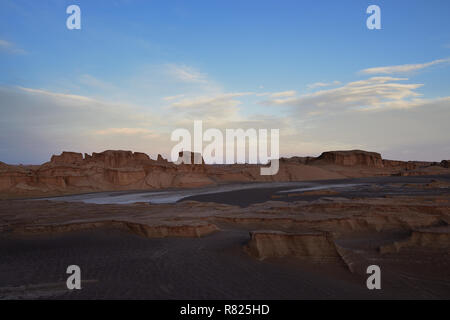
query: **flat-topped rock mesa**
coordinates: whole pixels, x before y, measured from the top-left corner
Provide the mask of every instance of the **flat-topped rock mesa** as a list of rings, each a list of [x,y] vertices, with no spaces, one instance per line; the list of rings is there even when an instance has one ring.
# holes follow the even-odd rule
[[[374,152],[370,152],[359,150],[352,150],[348,151],[333,151],[323,152],[318,158],[310,159],[306,162],[309,164],[333,164],[343,166],[362,166],[376,168],[384,168],[383,161],[381,154]]]
[[[68,152],[64,151],[59,155],[53,155],[48,165],[82,165],[91,162],[102,163],[105,167],[112,168],[131,167],[142,164],[144,162],[148,162],[153,161],[147,154],[139,152],[108,150],[100,153],[85,154],[84,159],[82,153]]]
[[[371,152],[360,150],[350,150],[348,151],[333,151],[323,152],[318,158],[305,157],[303,158],[295,157],[298,162],[313,165],[334,165],[348,167],[361,167],[383,169],[390,169],[402,171],[407,171],[421,169],[435,166],[438,167],[449,168],[448,164],[445,159],[440,163],[436,162],[418,161],[403,161],[382,159],[381,154],[375,152]],[[397,175],[404,175],[399,172],[394,174]],[[417,175],[421,175],[419,171]]]
[[[65,152],[65,151],[60,154],[62,155],[53,155],[51,158],[50,163],[54,165],[72,165],[81,164],[83,161],[83,156],[81,153],[69,152]]]
[[[214,183],[207,176],[204,166],[177,165],[166,160],[159,154],[157,160],[153,160],[145,153],[117,150],[108,150],[100,153],[86,154],[71,152],[63,152],[59,155],[52,156],[50,161],[38,166],[34,169],[27,169],[23,167],[4,164],[0,164],[0,194],[9,196],[40,196],[102,191],[127,190],[138,190],[157,189],[173,187],[179,187],[183,188],[204,186]]]
[[[261,260],[266,258],[277,257],[292,256],[301,257],[318,260],[324,260],[337,259],[339,255],[333,240],[325,233],[321,232],[286,233],[285,232],[268,230],[270,231],[258,231],[250,232],[250,240],[247,247],[248,252]]]

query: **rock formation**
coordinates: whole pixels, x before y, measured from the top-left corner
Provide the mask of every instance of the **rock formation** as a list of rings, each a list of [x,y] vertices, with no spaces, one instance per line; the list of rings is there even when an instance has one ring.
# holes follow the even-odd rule
[[[255,231],[250,233],[250,241],[248,245],[248,252],[261,259],[276,257],[292,256],[319,260],[327,260],[340,257],[339,256],[334,243],[325,233],[315,232],[289,233],[278,231]]]
[[[382,246],[379,249],[380,253],[384,254],[389,253],[396,253],[403,249],[407,248],[411,248],[424,247],[432,249],[450,249],[450,228],[449,224],[444,226],[439,226],[427,228],[412,230],[411,235],[406,239],[399,241],[394,242],[390,244]]]
[[[71,165],[80,164],[83,160],[83,156],[81,153],[69,152],[62,152],[62,154],[60,155],[53,155],[51,158],[50,162],[55,165]]]
[[[200,154],[187,151],[180,152],[177,164],[170,162],[158,155],[157,160],[153,160],[146,154],[137,152],[116,150],[108,150],[100,153],[86,154],[67,152],[52,156],[50,161],[39,166],[17,166],[0,163],[0,198],[12,198],[46,196],[103,191],[126,190],[148,190],[174,187],[178,188],[201,187],[220,183],[255,182],[277,182],[334,179],[357,177],[400,175],[417,175],[449,173],[448,162],[444,161],[440,164],[424,162],[410,162],[383,160],[380,154],[358,150],[324,152],[320,157],[297,157],[281,159],[278,174],[271,176],[260,176],[260,165],[250,164],[218,165],[206,165]],[[195,164],[196,159],[199,164]]]
[[[50,234],[102,228],[120,229],[143,237],[154,238],[177,237],[202,237],[218,232],[226,233],[232,230],[246,230],[250,234],[248,242],[243,249],[251,255],[259,259],[287,257],[305,258],[315,262],[335,262],[344,263],[351,272],[364,273],[369,262],[391,255],[406,252],[422,254],[425,249],[428,253],[437,252],[438,257],[445,255],[450,247],[450,201],[447,193],[441,195],[431,196],[350,199],[342,198],[289,202],[271,201],[255,204],[245,208],[229,205],[214,203],[187,201],[169,205],[141,203],[125,205],[100,205],[75,202],[27,200],[23,201],[11,200],[0,201],[0,234]]]
[[[380,154],[378,153],[359,150],[353,150],[349,151],[335,151],[323,152],[318,158],[308,161],[308,163],[325,163],[338,165],[345,166],[362,166],[374,168],[383,168],[383,161]]]

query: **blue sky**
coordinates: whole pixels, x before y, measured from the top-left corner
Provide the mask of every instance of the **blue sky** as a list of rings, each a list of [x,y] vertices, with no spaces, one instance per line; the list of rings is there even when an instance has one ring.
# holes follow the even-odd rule
[[[281,131],[280,147],[282,155],[317,154],[326,149],[361,148],[382,152],[386,158],[436,160],[450,158],[449,123],[450,53],[450,1],[415,1],[166,1],[100,0],[78,1],[42,1],[0,0],[0,107],[2,111],[0,147],[1,161],[13,163],[38,163],[63,150],[90,152],[113,148],[168,154],[171,143],[168,136],[173,129],[200,117],[212,126],[221,128],[278,126]],[[81,6],[82,30],[66,29],[66,7],[72,4]],[[366,8],[372,4],[380,5],[382,30],[368,30]],[[384,69],[369,69],[405,65],[410,67]]]

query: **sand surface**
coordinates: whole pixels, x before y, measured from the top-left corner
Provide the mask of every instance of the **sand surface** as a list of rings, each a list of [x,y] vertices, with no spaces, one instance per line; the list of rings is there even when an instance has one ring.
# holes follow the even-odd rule
[[[28,298],[89,299],[290,299],[335,299],[352,298],[356,299],[437,298],[449,298],[449,265],[433,265],[439,259],[432,255],[408,265],[403,261],[389,257],[381,261],[381,269],[387,271],[383,275],[383,291],[368,291],[365,285],[365,277],[349,273],[345,266],[339,262],[320,264],[292,259],[274,259],[266,261],[259,261],[244,253],[241,248],[248,238],[247,232],[234,230],[200,239],[147,239],[113,230],[98,230],[61,235],[2,240],[0,247],[2,259],[0,266],[0,298],[24,297]],[[76,262],[82,268],[83,289],[79,291],[68,291],[64,286],[66,277],[65,267]],[[8,289],[25,285],[32,286],[26,290]],[[403,259],[412,258],[406,254]],[[448,279],[442,282],[444,275]]]

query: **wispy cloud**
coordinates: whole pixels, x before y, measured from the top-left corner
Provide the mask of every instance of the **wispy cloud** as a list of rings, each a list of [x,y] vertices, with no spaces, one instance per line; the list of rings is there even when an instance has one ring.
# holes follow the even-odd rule
[[[178,94],[180,95],[169,96],[163,97],[162,100],[167,101],[171,101],[180,99],[186,96],[183,94]]]
[[[18,47],[14,44],[5,40],[0,39],[0,50],[1,52],[5,52],[11,54],[26,54],[27,52],[25,50]]]
[[[66,99],[75,100],[85,102],[94,102],[95,100],[91,98],[84,96],[71,94],[59,93],[44,90],[31,88],[19,87],[17,88],[28,93],[35,94],[43,95],[55,98],[59,98]]]
[[[366,74],[391,74],[406,73],[423,69],[436,65],[445,63],[450,62],[450,57],[445,59],[438,59],[430,62],[419,64],[408,64],[392,66],[377,67],[365,69],[360,72]]]
[[[270,96],[274,98],[285,97],[291,97],[296,95],[296,91],[292,90],[288,91],[287,91],[272,93]]]
[[[334,81],[332,82],[327,83],[325,82],[318,82],[311,84],[307,86],[309,89],[313,89],[317,88],[333,86],[339,85],[342,83],[339,81]]]

